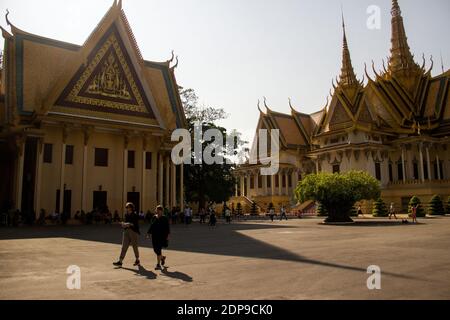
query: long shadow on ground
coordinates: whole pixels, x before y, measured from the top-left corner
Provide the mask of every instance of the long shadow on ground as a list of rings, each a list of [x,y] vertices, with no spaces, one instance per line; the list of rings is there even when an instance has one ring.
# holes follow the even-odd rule
[[[367,269],[359,267],[310,259],[281,248],[245,235],[238,231],[251,230],[296,229],[300,227],[280,225],[272,225],[256,223],[238,223],[240,224],[221,225],[216,229],[212,229],[206,226],[192,225],[188,227],[180,225],[173,226],[170,241],[170,250],[227,256],[232,256],[289,261],[324,266],[322,267],[336,268],[366,273]],[[49,226],[0,229],[0,240],[13,239],[65,238],[69,238],[88,241],[93,241],[120,245],[122,240],[120,225],[98,225],[82,226],[76,225],[74,226]],[[144,235],[147,230],[148,225],[141,225],[140,247],[151,248],[151,241],[145,239]],[[180,279],[189,282],[193,279],[183,273],[165,271],[166,276]],[[427,280],[396,273],[383,272],[382,274],[400,278],[427,281]],[[130,270],[149,279],[153,278],[153,273],[142,268],[138,270]],[[232,242],[228,242],[227,238],[233,238]]]

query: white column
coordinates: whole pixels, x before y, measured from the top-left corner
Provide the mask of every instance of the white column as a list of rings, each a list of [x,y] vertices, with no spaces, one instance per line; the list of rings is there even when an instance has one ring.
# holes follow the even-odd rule
[[[250,181],[251,177],[249,172],[247,175],[247,179],[246,194],[247,197],[250,198]]]
[[[63,211],[64,197],[64,191],[65,171],[65,162],[66,144],[64,139],[62,146],[61,155],[61,164],[60,177],[60,181],[59,208],[59,213],[62,213]]]
[[[263,190],[263,195],[266,196],[267,196],[268,192],[267,191],[267,176],[265,175],[261,175]]]
[[[426,150],[427,165],[428,179],[429,180],[431,181],[432,179],[431,164],[430,159],[429,148],[427,145]]]
[[[288,175],[287,170],[284,175],[285,177],[285,184],[286,182],[285,188],[285,192],[288,197],[289,194],[289,186],[288,181],[289,183],[288,179]]]
[[[402,162],[402,170],[403,178],[403,182],[406,182],[406,177],[405,160],[405,151],[403,145],[402,147],[402,152],[401,156]]]
[[[158,198],[159,205],[163,205],[163,191],[164,193],[163,186],[164,170],[164,166],[163,155],[160,153],[158,153],[159,170],[158,175],[158,188],[159,194],[158,192],[159,200]]]
[[[236,181],[235,186],[235,197],[238,197],[238,184]]]
[[[81,199],[82,197],[81,210],[82,210],[86,212],[88,211],[87,208],[87,164],[88,148],[86,143],[84,144],[83,153],[83,158],[82,177],[82,182]]]
[[[255,186],[254,191],[256,196],[259,195],[259,180],[258,173],[255,173],[254,176],[254,188]]]
[[[17,210],[21,211],[22,198],[23,178],[24,163],[25,143],[26,139],[23,139],[23,140],[19,142],[18,149],[18,160],[16,176],[16,198],[15,196],[16,201],[15,205]]]
[[[149,209],[147,208],[145,208],[146,202],[145,204],[146,190],[146,152],[145,143],[144,146],[142,154],[142,167],[141,186],[141,193],[140,200],[141,202],[140,207],[143,212],[146,212],[146,209]]]
[[[166,183],[165,194],[165,201],[164,206],[170,206],[171,201],[170,192],[170,169],[171,169],[169,161],[169,157],[165,157],[165,165],[166,175],[165,179]]]
[[[184,166],[182,163],[180,166],[180,206],[181,210],[184,210]]]
[[[123,193],[122,198],[123,196],[122,206],[125,206],[125,204],[127,201],[127,181],[128,161],[128,139],[129,138],[125,137],[124,149],[123,156]],[[122,211],[126,210],[124,209],[126,208],[122,207]]]
[[[39,139],[37,147],[36,175],[35,188],[35,198],[34,209],[36,213],[37,217],[39,214],[41,207],[41,183],[42,177],[43,155],[43,151],[44,141],[43,139]]]
[[[437,179],[440,180],[441,180],[441,176],[440,172],[441,174],[440,166],[440,162],[439,157],[437,152],[436,155],[436,161],[437,175]]]
[[[245,179],[243,175],[241,175],[239,179],[240,179],[240,195],[241,197],[245,196],[245,182],[244,178]]]
[[[177,194],[176,175],[176,166],[171,160],[170,162],[172,171],[171,180],[171,208],[177,205]]]
[[[278,191],[278,195],[282,195],[282,174],[279,170],[278,177],[279,184]]]
[[[419,143],[419,155],[420,167],[419,165],[420,171],[420,178],[421,182],[424,182],[424,161],[422,149],[422,143]]]
[[[275,194],[275,176],[273,173],[271,176],[271,196],[274,196]]]

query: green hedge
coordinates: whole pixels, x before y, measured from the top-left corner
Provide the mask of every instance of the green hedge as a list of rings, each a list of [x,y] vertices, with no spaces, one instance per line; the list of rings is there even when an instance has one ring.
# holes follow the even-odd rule
[[[430,201],[429,203],[428,214],[433,215],[445,215],[445,210],[443,202],[440,196],[438,195],[434,195]]]

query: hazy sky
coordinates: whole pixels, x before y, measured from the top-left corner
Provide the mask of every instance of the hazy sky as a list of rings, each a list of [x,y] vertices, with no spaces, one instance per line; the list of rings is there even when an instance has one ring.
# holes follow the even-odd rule
[[[341,3],[344,9],[349,45],[354,68],[360,80],[364,72],[364,61],[370,65],[373,58],[378,69],[382,68],[381,60],[389,55],[391,0],[286,0],[276,1],[238,0],[123,0],[123,6],[145,60],[164,61],[170,58],[170,53],[173,48],[181,59],[176,74],[179,85],[195,89],[203,104],[223,107],[231,115],[223,124],[228,128],[235,128],[241,131],[248,140],[252,138],[259,115],[256,105],[258,99],[265,95],[272,110],[289,113],[288,97],[292,98],[294,106],[301,112],[311,113],[323,108],[331,86],[331,79],[340,74],[342,45]],[[9,19],[18,27],[26,31],[48,37],[77,44],[82,44],[112,4],[113,0],[83,0],[71,1],[49,0],[0,0],[0,12],[10,11]],[[450,0],[399,0],[411,49],[420,65],[423,52],[428,58],[432,54],[436,63],[432,74],[441,73],[441,51],[446,71],[450,66],[450,44],[448,33],[450,29]],[[381,29],[369,30],[366,23],[369,16],[367,9],[371,4],[381,8]],[[2,18],[0,24],[6,28],[6,21]]]

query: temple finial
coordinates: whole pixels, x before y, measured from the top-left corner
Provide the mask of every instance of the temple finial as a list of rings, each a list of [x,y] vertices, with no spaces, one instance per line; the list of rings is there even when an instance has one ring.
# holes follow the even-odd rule
[[[392,7],[391,12],[392,18],[391,23],[392,27],[391,48],[391,55],[389,60],[389,64],[388,68],[390,72],[395,73],[399,71],[406,71],[404,70],[417,71],[421,69],[415,62],[413,56],[410,51],[410,48],[408,44],[402,16],[400,7],[397,0],[392,0]]]
[[[342,17],[343,39],[343,44],[342,63],[341,74],[339,78],[338,85],[349,86],[355,85],[359,84],[355,75],[351,60],[350,53],[347,40],[346,33],[345,23],[343,10],[341,7],[342,13]]]

